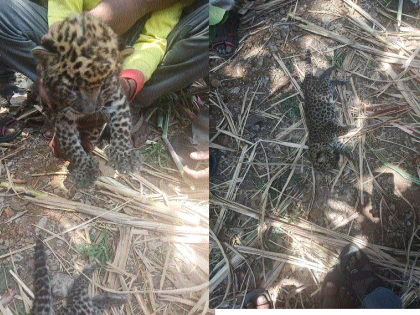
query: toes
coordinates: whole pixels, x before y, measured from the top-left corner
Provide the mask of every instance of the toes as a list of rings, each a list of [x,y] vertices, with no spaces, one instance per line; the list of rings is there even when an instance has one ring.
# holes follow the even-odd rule
[[[219,44],[216,48],[217,52],[220,54],[226,54],[227,52],[226,45],[223,43]]]
[[[121,152],[111,148],[106,152],[108,156],[108,165],[115,169],[122,174],[127,174],[131,172],[138,171],[141,163],[140,158],[141,158],[138,152],[130,149],[125,151],[121,150]]]
[[[94,183],[99,176],[99,169],[97,161],[92,157],[86,163],[74,169],[72,176],[75,183],[77,189],[83,189],[81,190],[91,189],[94,185]]]
[[[270,309],[270,304],[266,297],[263,294],[256,299],[256,308],[259,309]]]

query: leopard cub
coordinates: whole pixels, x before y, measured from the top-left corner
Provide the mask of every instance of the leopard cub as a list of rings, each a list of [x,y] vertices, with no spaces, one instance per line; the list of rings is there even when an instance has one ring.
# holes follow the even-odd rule
[[[90,265],[83,270],[83,274],[79,275],[74,281],[68,293],[66,306],[62,308],[55,314],[60,315],[101,315],[104,310],[108,309],[112,306],[118,306],[124,304],[126,300],[125,296],[118,294],[105,293],[91,298],[88,292],[89,280],[85,277],[91,277],[96,267],[95,265]],[[34,293],[35,299],[31,310],[30,315],[49,315],[54,314],[52,306],[52,293],[50,285],[47,264],[46,255],[43,243],[40,237],[37,237],[34,258]]]
[[[32,52],[38,62],[38,77],[43,92],[46,112],[54,125],[57,142],[63,152],[70,161],[69,169],[77,188],[88,189],[92,187],[99,174],[98,162],[84,150],[87,144],[97,141],[105,121],[109,124],[111,136],[110,144],[107,153],[110,165],[122,173],[127,173],[138,169],[140,164],[140,156],[132,147],[130,133],[131,127],[129,109],[129,104],[119,78],[122,62],[133,52],[132,48],[121,45],[117,36],[110,27],[98,19],[87,13],[83,13],[70,16],[59,24],[57,28],[44,36],[40,46],[35,47]]]
[[[302,87],[305,99],[304,108],[306,123],[309,132],[308,147],[309,158],[315,169],[323,171],[332,168],[336,168],[339,160],[340,154],[345,156],[354,162],[352,152],[339,141],[336,137],[346,134],[352,127],[339,124],[337,110],[333,101],[333,94],[334,86],[338,84],[345,84],[346,82],[342,80],[331,80],[330,75],[336,66],[332,66],[327,69],[318,77],[313,75],[313,70],[310,51],[308,49],[305,59],[305,76]]]

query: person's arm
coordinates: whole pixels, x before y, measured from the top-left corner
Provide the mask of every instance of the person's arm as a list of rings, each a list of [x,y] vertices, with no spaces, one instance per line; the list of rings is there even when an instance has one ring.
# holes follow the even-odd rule
[[[148,13],[163,10],[182,0],[102,0],[88,12],[106,22],[119,35],[124,33],[132,27],[136,21]],[[48,0],[48,21],[50,26],[56,22],[62,21],[72,14],[82,12],[95,4],[95,1],[89,1],[85,4],[86,1],[82,0]]]
[[[148,13],[149,13],[165,9],[180,1],[181,0],[104,0],[99,3],[91,10],[89,12],[107,23],[119,35],[124,33],[130,29],[135,23],[139,19]]]
[[[166,38],[178,22],[181,16],[183,9],[191,4],[193,0],[183,0],[168,8],[153,12],[146,22],[143,29],[142,33],[134,45],[134,53],[125,60],[123,64],[123,70],[120,77],[127,80],[125,87],[131,101],[140,90],[146,81],[148,81],[154,71],[162,60],[165,53],[167,43]],[[126,89],[129,85],[130,89]]]

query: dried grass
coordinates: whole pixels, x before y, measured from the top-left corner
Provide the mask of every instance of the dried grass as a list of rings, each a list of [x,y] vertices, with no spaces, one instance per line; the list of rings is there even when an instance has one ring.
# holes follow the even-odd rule
[[[285,79],[270,91],[261,91],[259,77],[252,85],[247,86],[240,106],[228,103],[230,95],[222,95],[220,87],[210,93],[211,104],[221,113],[209,146],[223,152],[232,159],[217,171],[224,180],[211,182],[211,207],[214,215],[211,219],[210,260],[211,268],[209,294],[216,307],[239,308],[248,290],[258,287],[267,289],[273,299],[286,308],[308,307],[307,301],[319,299],[323,276],[335,263],[341,248],[350,242],[362,248],[381,271],[394,276],[383,279],[401,289],[403,305],[407,305],[419,296],[420,270],[417,252],[406,250],[419,242],[417,221],[413,219],[409,244],[404,248],[394,248],[393,244],[383,246],[368,242],[362,237],[351,237],[353,223],[361,216],[369,215],[355,211],[328,224],[328,228],[307,220],[313,208],[316,181],[314,172],[308,172],[304,180],[313,183],[311,200],[305,204],[305,211],[299,212],[303,191],[292,180],[295,171],[309,164],[303,154],[307,147],[303,131],[304,117],[286,128],[282,126],[285,114],[271,111],[291,98],[303,95],[298,83],[284,60],[291,60],[297,73],[302,73],[296,63],[305,51],[293,51],[293,55],[287,55],[281,46],[276,52],[271,52],[272,63],[277,63]],[[353,152],[357,157],[357,166],[345,160],[327,183],[331,193],[341,181],[352,179],[352,185],[357,186],[358,196],[354,209],[367,202],[366,190],[373,189],[379,191],[380,199],[379,218],[374,218],[383,230],[386,190],[377,179],[383,172],[392,170],[415,185],[420,184],[417,175],[407,173],[399,156],[390,154],[392,162],[384,158],[381,149],[370,150],[368,146],[374,139],[374,131],[379,128],[393,128],[410,136],[412,141],[418,143],[420,114],[419,98],[420,67],[418,30],[410,25],[410,20],[401,21],[401,28],[389,33],[390,23],[396,21],[394,12],[382,7],[376,8],[380,16],[375,18],[352,0],[341,0],[347,11],[346,15],[334,13],[346,26],[329,30],[298,15],[300,2],[294,2],[281,22],[296,25],[303,34],[318,41],[322,38],[337,49],[347,52],[339,71],[350,76],[348,86],[338,88],[338,100],[342,108],[340,117],[345,123],[355,126],[354,130],[343,138],[344,142],[354,148]],[[243,31],[267,32],[267,23],[255,21],[258,17],[268,15],[287,1],[269,1],[259,6],[245,5],[240,11],[247,14],[243,17]],[[249,140],[244,131],[244,124],[251,115],[279,121],[268,139]],[[298,281],[296,290],[291,292],[284,282],[293,274],[290,270],[308,274],[307,284]],[[277,148],[283,162],[271,162],[265,152]],[[279,100],[274,96],[289,83],[289,96]],[[263,92],[263,97],[257,108],[252,108],[253,94]],[[416,211],[405,196],[396,189],[394,193],[410,207],[415,218]],[[395,140],[393,145],[399,145],[404,151],[411,150],[418,156],[419,151]],[[291,134],[303,135],[298,142],[283,140]],[[247,206],[235,202],[239,192],[246,195],[244,201]],[[250,183],[252,177],[262,180],[262,188]],[[240,120],[231,112],[234,106],[240,107]],[[276,29],[259,41],[265,45]],[[260,283],[250,276],[252,272],[259,272]],[[243,41],[241,48],[249,51],[251,44]],[[372,72],[369,68],[373,62],[381,65]],[[374,165],[383,166],[379,173],[373,173]],[[210,71],[216,72],[227,64],[221,64]],[[332,49],[318,51],[321,55],[329,53]],[[224,144],[220,145],[218,136],[223,136]],[[270,242],[277,250],[267,249]],[[229,63],[240,64],[240,58]],[[273,229],[280,235],[274,238]],[[281,178],[281,186],[275,183]],[[361,84],[367,86],[360,91]],[[301,97],[299,104],[302,114]]]
[[[98,262],[97,258],[81,253],[80,245],[94,246],[100,243],[106,233],[110,239],[105,243],[110,259],[101,262],[102,273],[96,271],[91,281],[93,294],[104,292],[126,294],[129,302],[119,309],[112,309],[105,314],[209,314],[208,281],[208,245],[209,241],[208,184],[203,182],[193,191],[185,185],[175,171],[164,172],[144,163],[141,172],[124,175],[114,173],[114,177],[101,176],[96,182],[93,194],[84,193],[90,198],[78,198],[71,200],[46,192],[42,189],[16,179],[20,178],[20,174],[13,174],[6,164],[27,146],[27,138],[17,143],[0,158],[5,170],[3,176],[8,180],[1,183],[2,197],[15,198],[21,203],[37,210],[35,214],[27,210],[20,211],[6,220],[1,220],[0,235],[2,240],[7,238],[1,231],[3,227],[24,217],[44,215],[50,220],[56,222],[60,227],[50,224],[45,227],[37,226],[29,228],[38,230],[45,236],[45,243],[51,254],[48,259],[48,265],[55,263],[61,271],[73,276],[80,272],[87,258]],[[20,290],[10,298],[0,301],[0,314],[18,314],[17,306],[22,301],[27,314],[32,306],[33,292],[32,276],[29,272],[29,278],[22,278],[15,265],[6,277]],[[18,256],[32,258],[34,243],[22,247],[19,242],[18,248],[0,253],[0,263],[12,261]],[[31,177],[37,181],[51,175],[62,180],[67,171],[40,173],[38,168]],[[106,158],[103,152],[96,147],[94,153],[102,163]],[[32,260],[18,263],[26,269],[26,264],[32,264]],[[185,119],[186,113],[176,113]],[[63,246],[57,246],[57,241],[63,242]],[[4,209],[2,205],[0,217]],[[85,203],[85,199],[91,202]]]

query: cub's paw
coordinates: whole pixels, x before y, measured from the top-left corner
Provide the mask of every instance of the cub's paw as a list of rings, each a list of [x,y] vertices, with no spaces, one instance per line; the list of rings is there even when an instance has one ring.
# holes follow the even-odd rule
[[[123,149],[116,147],[109,146],[105,151],[108,157],[108,165],[115,169],[120,173],[125,174],[136,171],[140,171],[141,160],[141,156],[139,152],[130,148],[128,149]]]
[[[88,156],[88,159],[82,163],[73,166],[72,175],[71,173],[72,180],[75,184],[77,189],[81,189],[88,190],[94,188],[94,183],[99,176],[99,164],[92,156]]]

